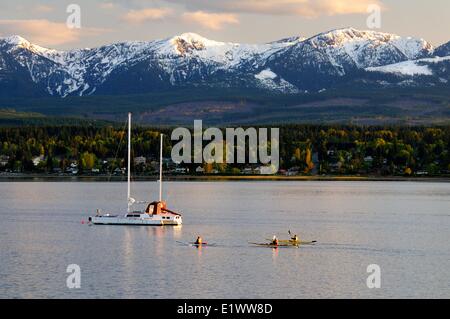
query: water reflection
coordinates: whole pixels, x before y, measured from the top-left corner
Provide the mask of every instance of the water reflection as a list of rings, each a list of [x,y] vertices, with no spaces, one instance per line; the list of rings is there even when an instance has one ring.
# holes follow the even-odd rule
[[[184,226],[170,227],[88,226],[79,223],[99,206],[116,213],[125,203],[116,194],[123,192],[125,183],[37,183],[0,183],[0,243],[2,254],[0,265],[1,286],[0,297],[53,297],[104,298],[108,297],[189,298],[235,298],[366,297],[450,297],[446,269],[450,268],[449,219],[450,183],[284,182],[170,183],[164,185],[170,193],[171,207],[183,212]],[[285,234],[288,229],[295,230],[303,240],[318,240],[318,245],[309,247],[270,249],[250,247],[247,241],[262,240],[269,234]],[[364,284],[366,265],[377,262],[385,271],[385,286],[380,291],[369,291]],[[65,289],[66,268],[69,263],[79,263],[83,272],[82,289],[76,293]],[[157,193],[157,183],[135,183],[132,188],[137,198],[145,198],[149,191]],[[190,247],[176,243],[192,241],[198,233],[219,247]],[[411,282],[407,276],[413,271],[416,281]]]
[[[174,226],[171,228],[173,232],[173,237],[174,239],[178,239],[182,238],[183,235],[182,230],[183,226],[181,225],[176,225],[178,226]]]
[[[196,248],[198,257],[200,258],[202,255],[203,248],[202,245],[199,245],[194,247]]]
[[[275,265],[279,254],[279,248],[277,247],[273,248],[272,249],[272,259]]]

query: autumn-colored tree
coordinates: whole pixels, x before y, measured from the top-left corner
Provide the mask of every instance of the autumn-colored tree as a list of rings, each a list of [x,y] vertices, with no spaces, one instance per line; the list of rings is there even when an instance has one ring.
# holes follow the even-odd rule
[[[293,158],[294,157],[296,161],[300,161],[301,159],[301,152],[300,148],[296,148],[294,152]]]
[[[314,168],[314,164],[312,160],[312,153],[310,148],[306,149],[305,158],[305,162],[306,166],[304,172],[306,173],[308,173]]]
[[[94,168],[95,165],[97,160],[95,154],[87,152],[84,152],[81,156],[81,165],[83,169],[90,169]]]
[[[211,174],[213,170],[213,164],[211,163],[205,163],[203,169],[204,167],[204,172],[207,174]]]
[[[412,169],[408,167],[406,167],[404,171],[404,174],[408,176],[412,175]]]
[[[237,168],[232,168],[231,170],[231,174],[236,175],[240,174],[242,172]]]

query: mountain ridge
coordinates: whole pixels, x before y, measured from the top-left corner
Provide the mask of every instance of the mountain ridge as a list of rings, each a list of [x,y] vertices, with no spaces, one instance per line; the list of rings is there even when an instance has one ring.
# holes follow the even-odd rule
[[[435,53],[450,55],[450,43],[435,48],[425,40],[369,30],[363,31],[352,28],[343,28],[320,33],[308,38],[296,36],[262,44],[249,44],[213,41],[194,33],[185,33],[165,39],[148,41],[126,41],[89,49],[62,51],[44,48],[18,36],[0,38],[0,97],[78,96],[127,94],[139,94],[188,87],[256,89],[288,94],[316,92],[332,88],[336,85],[362,83],[366,86],[380,87],[401,85],[432,86],[446,84],[449,80],[449,61],[444,59],[433,62],[422,60],[435,57]],[[410,65],[431,63],[430,72],[419,74],[407,72],[387,72],[379,68],[415,60]],[[394,67],[390,70],[400,70]]]

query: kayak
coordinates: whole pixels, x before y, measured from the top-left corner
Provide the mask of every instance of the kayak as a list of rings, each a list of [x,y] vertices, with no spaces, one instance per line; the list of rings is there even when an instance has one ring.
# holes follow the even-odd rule
[[[279,240],[279,243],[285,244],[298,245],[309,245],[317,243],[317,241],[303,241],[285,240]],[[270,239],[265,239],[268,240],[272,240]]]
[[[254,243],[250,242],[249,244],[250,244],[263,247],[277,248],[280,247],[298,247],[298,245],[297,244],[287,243],[280,243],[277,245],[270,243]]]
[[[200,247],[207,246],[212,247],[217,245],[215,244],[208,244],[207,242],[201,243],[203,244],[198,244],[194,242],[183,242],[177,241],[177,243],[182,244],[187,246],[196,247]]]

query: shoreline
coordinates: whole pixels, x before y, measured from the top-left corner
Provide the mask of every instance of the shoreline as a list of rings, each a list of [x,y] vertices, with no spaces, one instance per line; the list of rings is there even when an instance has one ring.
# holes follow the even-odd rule
[[[230,176],[226,175],[212,176],[182,175],[169,175],[164,177],[164,181],[183,181],[187,182],[192,181],[220,182],[229,181],[381,181],[404,182],[450,182],[450,177],[440,176],[442,177],[413,177],[391,176],[336,176],[332,175],[320,176],[274,176],[248,175]],[[126,182],[126,176],[66,176],[35,174],[14,174],[0,175],[0,182],[16,182],[20,181],[53,182]],[[133,182],[158,181],[158,176],[137,176],[133,177]]]

